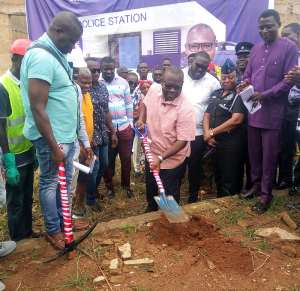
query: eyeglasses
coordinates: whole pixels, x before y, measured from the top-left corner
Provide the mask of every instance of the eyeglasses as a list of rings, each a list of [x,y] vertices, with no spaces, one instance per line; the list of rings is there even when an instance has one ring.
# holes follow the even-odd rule
[[[91,69],[91,71],[90,69],[91,73],[95,74],[96,73],[98,72],[99,74],[101,70],[99,69]]]
[[[166,90],[170,90],[172,89],[176,91],[180,91],[182,89],[182,85],[172,85],[164,83],[162,83],[162,84]]]
[[[188,45],[189,49],[191,52],[208,51],[212,49],[215,45],[215,43],[209,42],[207,43],[193,43]]]

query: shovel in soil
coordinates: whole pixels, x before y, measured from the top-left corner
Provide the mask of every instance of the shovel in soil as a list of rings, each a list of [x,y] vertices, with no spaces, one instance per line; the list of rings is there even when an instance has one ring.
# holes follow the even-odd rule
[[[153,169],[152,173],[156,181],[158,188],[159,192],[159,196],[154,196],[154,199],[170,223],[183,223],[189,221],[189,217],[183,210],[176,201],[172,195],[166,195],[162,182],[159,175],[159,171]],[[150,166],[152,165],[153,159],[149,143],[147,136],[147,128],[146,126],[143,134],[139,129],[135,127],[134,129],[136,133],[141,140],[143,145],[146,158]]]
[[[75,250],[78,245],[89,236],[96,226],[97,222],[94,223],[81,237],[74,241],[73,228],[72,219],[70,206],[68,194],[64,163],[62,161],[59,165],[59,173],[58,171],[59,179],[59,186],[60,192],[61,204],[63,219],[64,236],[65,244],[65,248],[61,250],[55,255],[45,260],[44,263],[47,263],[55,260],[58,258]]]

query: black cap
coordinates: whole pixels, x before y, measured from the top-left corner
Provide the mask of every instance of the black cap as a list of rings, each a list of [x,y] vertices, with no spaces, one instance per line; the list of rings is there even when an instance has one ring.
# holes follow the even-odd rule
[[[249,42],[239,42],[235,47],[236,55],[237,55],[241,53],[250,53],[251,49],[255,45]]]
[[[235,65],[234,64],[231,60],[232,59],[227,58],[221,68],[221,73],[224,74],[229,74],[235,71],[236,69]]]

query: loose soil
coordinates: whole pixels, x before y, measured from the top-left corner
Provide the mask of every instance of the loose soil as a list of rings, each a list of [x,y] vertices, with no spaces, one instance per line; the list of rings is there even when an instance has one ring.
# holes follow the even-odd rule
[[[217,227],[202,217],[198,216],[192,216],[190,221],[186,223],[171,224],[163,217],[162,219],[155,221],[149,233],[150,240],[157,244],[165,243],[178,251],[190,247],[194,248],[194,253],[193,255],[195,259],[191,264],[195,264],[200,260],[207,259],[213,269],[215,267],[223,272],[230,273],[236,273],[244,275],[250,274],[253,271],[251,255],[249,249],[241,246],[240,241],[235,241],[229,238],[224,238],[224,236],[217,231]]]
[[[77,257],[71,260],[64,257],[48,264],[41,263],[46,258],[55,253],[49,244],[39,239],[40,248],[34,250],[30,253],[14,254],[2,260],[0,268],[0,277],[5,281],[8,291],[13,290],[109,290],[105,282],[93,284],[93,279],[101,274],[99,266],[103,269],[113,289],[118,290],[148,291],[165,290],[179,291],[184,290],[280,290],[284,291],[299,290],[300,282],[300,243],[283,243],[297,251],[294,258],[281,253],[282,242],[273,237],[268,241],[259,238],[249,241],[243,235],[244,229],[236,225],[219,228],[216,217],[211,212],[204,216],[193,216],[189,222],[184,224],[171,224],[163,217],[157,220],[138,227],[131,225],[124,225],[110,231],[94,234],[79,246],[84,252],[77,251]],[[129,267],[121,264],[118,270],[109,270],[109,261],[118,257],[117,247],[127,242],[131,244],[134,259],[147,257],[154,260],[154,265],[150,266]],[[258,226],[267,225],[276,225],[282,227],[276,219],[271,219],[267,216],[249,218],[249,222],[254,223]],[[262,250],[258,247],[263,243],[268,244],[270,248]],[[232,237],[225,237],[224,230],[232,233]],[[89,253],[95,261],[83,254]]]
[[[290,231],[278,218],[278,214],[285,209],[285,202],[290,201],[300,202],[300,198],[275,196],[272,207],[267,214],[260,216],[252,215],[250,208],[254,201],[247,203],[236,198],[212,201],[218,212],[212,210],[201,212],[201,216],[193,216],[188,224],[169,224],[164,217],[139,227],[131,225],[117,227],[113,230],[92,235],[79,246],[84,252],[77,251],[77,257],[70,260],[64,257],[46,265],[42,261],[55,253],[51,246],[42,239],[32,245],[29,252],[13,253],[8,257],[0,258],[0,280],[4,281],[8,291],[13,290],[109,290],[105,282],[93,284],[93,279],[101,274],[98,266],[102,268],[114,290],[150,291],[215,290],[260,290],[295,291],[300,289],[300,243],[283,242],[275,238],[264,239],[254,236],[254,230],[259,227],[278,226]],[[143,178],[132,178],[132,186],[136,196],[132,199],[128,199],[116,180],[117,197],[112,202],[105,198],[101,203],[103,211],[89,216],[90,220],[108,221],[115,218],[122,218],[143,213],[146,206],[144,183]],[[109,261],[118,257],[117,247],[127,242],[131,244],[134,259],[147,257],[154,260],[154,266],[127,267],[121,264],[118,270],[112,272],[109,268]],[[44,230],[38,202],[35,195],[34,214],[34,230]],[[5,211],[0,212],[0,238],[7,238]],[[214,193],[208,185],[205,194],[198,195],[200,199],[212,198]],[[187,188],[184,182],[181,199],[183,203],[187,200]],[[296,221],[300,220],[299,211],[288,212]],[[248,226],[240,225],[239,220],[247,221]],[[106,193],[102,186],[99,193]],[[105,240],[111,240],[110,244],[104,244]],[[95,261],[91,260],[86,254],[87,252]],[[285,251],[281,251],[284,245]]]

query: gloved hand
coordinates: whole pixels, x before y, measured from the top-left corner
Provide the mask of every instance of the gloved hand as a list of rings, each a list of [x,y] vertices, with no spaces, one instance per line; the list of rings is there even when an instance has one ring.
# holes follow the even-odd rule
[[[12,186],[13,186],[17,185],[20,181],[20,174],[17,168],[15,159],[15,155],[12,153],[7,153],[3,155],[4,165],[4,166],[6,170],[6,179],[8,184]]]

